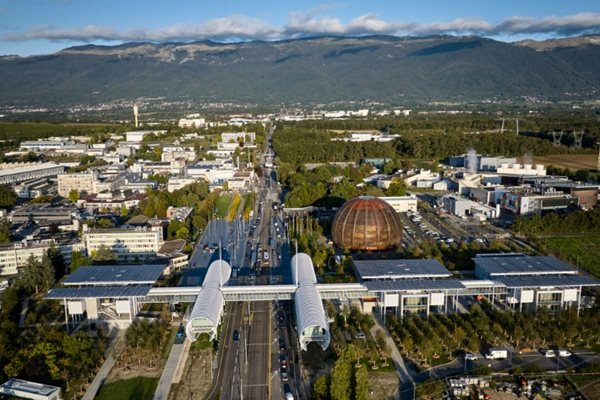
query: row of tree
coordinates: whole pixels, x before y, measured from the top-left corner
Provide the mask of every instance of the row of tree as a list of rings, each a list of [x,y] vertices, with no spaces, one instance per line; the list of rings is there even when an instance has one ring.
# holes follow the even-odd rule
[[[368,374],[366,368],[362,365],[355,362],[356,357],[353,345],[349,345],[344,350],[335,363],[330,376],[321,375],[317,377],[313,385],[313,398],[320,400],[367,400],[369,397],[369,389]]]
[[[579,318],[575,309],[565,309],[554,313],[542,308],[534,314],[528,314],[506,310],[500,310],[484,300],[481,304],[474,304],[468,314],[438,314],[425,318],[417,315],[407,316],[401,319],[389,315],[386,322],[392,336],[405,355],[422,367],[428,367],[435,358],[445,355],[450,357],[463,350],[474,351],[482,351],[489,346],[496,346],[508,341],[518,349],[526,347],[532,348],[554,346],[562,347],[581,346],[588,346],[592,343],[600,341],[600,315],[598,307],[583,311]]]

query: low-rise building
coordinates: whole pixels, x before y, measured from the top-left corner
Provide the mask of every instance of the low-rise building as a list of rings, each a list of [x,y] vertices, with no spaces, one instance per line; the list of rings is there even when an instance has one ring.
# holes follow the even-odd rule
[[[79,243],[74,242],[70,243],[56,243],[52,240],[41,243],[13,243],[4,245],[0,245],[0,276],[12,276],[17,275],[20,269],[26,266],[29,260],[32,256],[39,261],[53,245],[59,251],[67,265],[71,262],[72,251],[79,251],[84,247]]]
[[[502,208],[513,213],[518,215],[539,214],[545,211],[554,211],[564,209],[571,207],[577,207],[579,199],[575,196],[558,191],[550,190],[542,194],[526,191],[521,191],[505,192],[500,200]]]
[[[29,180],[48,177],[56,176],[64,173],[65,167],[52,162],[47,162],[43,163],[4,163],[0,164],[0,185],[5,184],[13,184]]]
[[[161,161],[164,162],[170,162],[176,160],[181,159],[189,161],[194,161],[196,158],[196,152],[193,147],[177,146],[165,146],[162,148]]]
[[[58,194],[64,197],[68,197],[71,191],[74,190],[78,193],[88,194],[97,193],[95,190],[95,185],[98,180],[98,174],[94,171],[87,171],[80,173],[72,173],[60,175],[58,178]]]
[[[104,247],[110,249],[116,256],[119,261],[139,261],[156,256],[157,253],[162,243],[163,237],[162,229],[134,228],[115,228],[113,229],[101,229],[85,230],[84,235],[84,240],[88,254],[93,256],[97,251]]]
[[[204,127],[205,123],[205,119],[203,118],[181,118],[178,122],[178,126],[181,128],[197,128]]]
[[[54,205],[50,203],[41,203],[37,204],[30,204],[14,209],[9,218],[14,223],[22,223],[31,221],[38,222],[46,221],[50,222],[69,221],[79,216],[79,210],[74,205]]]
[[[534,166],[530,164],[518,164],[516,163],[512,164],[502,163],[497,169],[497,173],[499,174],[525,176],[546,176],[546,169],[543,165],[539,164]]]
[[[187,185],[197,182],[199,178],[192,178],[194,177],[187,178],[183,178],[171,177],[168,182],[167,184],[167,188],[168,192],[173,192],[182,188]]]
[[[10,398],[16,397],[20,399],[41,400],[62,400],[60,387],[53,386],[14,378],[12,378],[0,386],[0,394],[6,395]]]
[[[65,147],[74,145],[74,142],[65,138],[55,138],[54,140],[48,139],[41,139],[34,141],[24,141],[20,143],[20,149],[28,151],[38,151],[59,150]]]
[[[410,211],[413,212],[417,212],[417,198],[413,195],[407,196],[390,196],[378,197],[392,206],[396,212],[406,212]]]
[[[160,135],[166,133],[166,131],[164,130],[142,130],[140,131],[133,131],[125,132],[126,140],[128,142],[141,142],[144,138],[145,136],[149,134]]]

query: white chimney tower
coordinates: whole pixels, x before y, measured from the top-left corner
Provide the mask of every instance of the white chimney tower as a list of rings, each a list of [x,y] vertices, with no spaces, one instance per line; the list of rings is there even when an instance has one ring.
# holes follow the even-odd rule
[[[139,125],[138,124],[138,107],[139,106],[135,105],[133,107],[134,117],[134,121],[136,129]]]

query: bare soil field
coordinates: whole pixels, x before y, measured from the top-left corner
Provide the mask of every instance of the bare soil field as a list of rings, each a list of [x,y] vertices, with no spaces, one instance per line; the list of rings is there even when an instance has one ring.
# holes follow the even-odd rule
[[[585,169],[596,169],[598,156],[595,154],[554,154],[556,155],[538,156],[529,157],[532,164],[542,164],[546,166],[552,165],[556,167],[567,168],[572,170]],[[518,163],[525,163],[524,157],[518,157]]]

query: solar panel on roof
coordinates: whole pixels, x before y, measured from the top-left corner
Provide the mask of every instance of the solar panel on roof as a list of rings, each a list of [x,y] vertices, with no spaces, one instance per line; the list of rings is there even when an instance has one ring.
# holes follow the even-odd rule
[[[540,287],[547,286],[556,287],[579,286],[600,286],[600,280],[584,275],[564,275],[562,276],[537,276],[515,277],[504,277],[498,278],[498,281],[510,288],[529,287]]]
[[[77,288],[57,288],[51,289],[45,297],[47,299],[72,299],[95,298],[114,298],[141,297],[147,295],[151,287],[152,286],[146,285],[141,286],[97,286]]]
[[[154,283],[162,274],[166,265],[158,265],[110,265],[88,266],[80,267],[72,274],[65,279],[64,285],[87,285],[114,283],[114,284],[123,283]]]
[[[577,272],[573,267],[553,257],[547,256],[530,256],[519,254],[514,255],[494,256],[478,256],[473,259],[479,268],[489,275],[546,274],[576,274]]]
[[[419,278],[420,277],[447,277],[452,275],[441,263],[433,259],[395,259],[393,260],[354,260],[355,267],[358,274],[362,279],[393,278],[399,279],[405,277]]]

